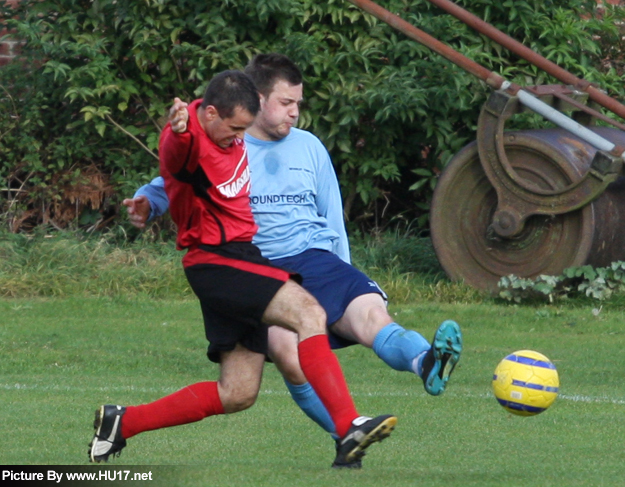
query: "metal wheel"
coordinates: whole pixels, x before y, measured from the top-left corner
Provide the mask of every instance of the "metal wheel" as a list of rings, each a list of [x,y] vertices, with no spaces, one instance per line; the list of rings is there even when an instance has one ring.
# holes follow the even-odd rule
[[[565,267],[581,265],[585,262],[592,246],[595,223],[593,204],[586,205],[582,209],[561,215],[533,216],[528,219],[522,232],[514,238],[501,238],[488,228],[497,205],[497,195],[482,169],[477,150],[477,145],[473,143],[466,147],[452,159],[439,181],[432,200],[431,231],[433,245],[442,266],[451,279],[464,281],[474,287],[495,292],[500,277],[512,274],[523,277],[535,277],[541,274],[559,275]],[[570,157],[557,157],[552,145],[520,133],[506,140],[506,154],[516,172],[527,182],[527,186],[542,190],[554,190],[566,187],[579,179],[585,168],[570,161]]]

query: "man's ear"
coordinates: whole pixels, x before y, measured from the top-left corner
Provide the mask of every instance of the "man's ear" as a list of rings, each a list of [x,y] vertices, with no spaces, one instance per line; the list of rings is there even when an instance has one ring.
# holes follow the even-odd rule
[[[204,116],[206,120],[206,121],[211,122],[219,118],[219,113],[216,108],[212,105],[208,105],[204,110]]]

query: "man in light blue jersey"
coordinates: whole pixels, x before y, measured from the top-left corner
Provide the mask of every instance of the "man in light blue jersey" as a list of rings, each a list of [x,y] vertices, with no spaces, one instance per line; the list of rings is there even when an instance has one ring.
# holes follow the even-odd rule
[[[462,351],[462,335],[457,324],[449,319],[440,325],[431,344],[421,335],[394,322],[387,311],[385,294],[376,283],[351,265],[349,247],[343,216],[343,206],[338,182],[329,154],[319,139],[309,132],[295,128],[303,95],[302,75],[296,65],[282,54],[257,55],[244,70],[254,81],[260,93],[261,110],[245,136],[251,173],[251,206],[259,229],[253,241],[265,256],[280,266],[298,272],[303,278],[303,285],[320,303],[327,312],[329,338],[333,349],[357,343],[373,349],[377,356],[395,370],[412,372],[422,379],[426,391],[432,395],[441,395]],[[297,360],[297,334],[277,327],[269,327],[269,356],[283,375],[291,395],[303,411],[330,433],[334,433],[334,426],[321,402],[305,379]],[[124,200],[131,221],[135,226],[143,227],[146,221],[165,212],[169,206],[160,177],[138,190],[133,199]],[[335,463],[335,467],[360,468],[360,461],[343,465]]]

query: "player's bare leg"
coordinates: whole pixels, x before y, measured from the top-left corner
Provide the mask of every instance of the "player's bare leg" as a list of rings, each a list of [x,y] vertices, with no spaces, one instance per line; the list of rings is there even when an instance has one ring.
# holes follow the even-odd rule
[[[252,352],[237,344],[234,350],[229,352],[221,352],[220,377],[219,382],[202,382],[193,384],[149,404],[125,407],[113,405],[103,405],[97,410],[94,424],[95,432],[88,452],[90,461],[97,462],[107,461],[111,455],[118,456],[126,445],[126,440],[142,432],[199,421],[208,416],[232,413],[246,409],[253,405],[258,395],[265,358],[263,354]]]
[[[232,352],[221,352],[220,377],[217,385],[224,412],[228,414],[244,410],[252,406],[256,400],[260,387],[265,359],[265,355],[249,351],[238,343]]]
[[[440,325],[431,343],[414,330],[407,330],[396,323],[387,312],[385,303],[381,295],[376,292],[359,296],[350,303],[342,317],[330,328],[338,335],[373,349],[380,358],[395,370],[413,372],[421,378],[426,392],[432,395],[442,394],[459,359],[462,349],[462,336],[459,326],[449,319]]]
[[[336,323],[332,325],[332,331],[342,337],[356,342],[369,348],[372,348],[376,336],[382,328],[393,322],[393,318],[388,314],[385,301],[381,295],[377,293],[370,293],[356,297],[347,307],[344,314]]]
[[[300,366],[306,378],[321,400],[331,416],[340,439],[334,466],[351,463],[363,456],[368,446],[389,436],[396,424],[396,417],[387,415],[371,418],[359,416],[350,394],[337,358],[331,351],[325,330],[326,324],[325,312],[312,295],[292,281],[287,281],[276,294],[266,310],[263,319],[267,324],[280,326],[297,332],[299,341],[298,350]]]
[[[298,334],[299,343],[315,335],[325,334],[326,320],[326,313],[314,297],[303,288],[292,280],[288,280],[278,291],[268,306],[263,316],[263,321],[269,325],[276,325],[293,331]]]
[[[268,330],[269,338],[269,356],[286,381],[295,385],[306,384],[307,380],[300,366],[298,355],[298,335],[294,332],[278,326],[270,326]]]

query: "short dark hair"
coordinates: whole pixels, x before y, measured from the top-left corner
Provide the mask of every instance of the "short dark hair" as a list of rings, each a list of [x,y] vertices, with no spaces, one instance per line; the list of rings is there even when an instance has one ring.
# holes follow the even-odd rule
[[[218,112],[221,118],[229,118],[233,116],[236,107],[239,106],[245,109],[255,117],[260,109],[260,103],[258,91],[254,83],[250,77],[241,71],[233,70],[227,70],[216,75],[210,82],[205,92],[201,106],[205,108],[210,105],[214,106]]]
[[[284,55],[277,53],[256,55],[245,68],[245,73],[249,75],[254,82],[258,90],[263,96],[268,97],[271,93],[276,82],[280,80],[284,80],[291,85],[300,85],[303,81],[302,73],[299,68],[291,59]]]

